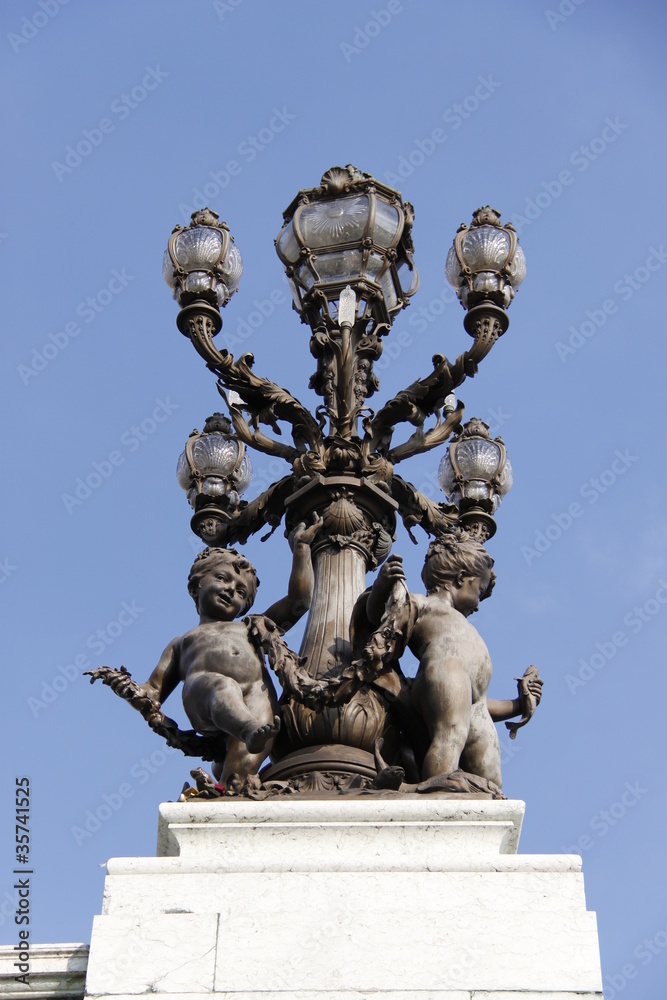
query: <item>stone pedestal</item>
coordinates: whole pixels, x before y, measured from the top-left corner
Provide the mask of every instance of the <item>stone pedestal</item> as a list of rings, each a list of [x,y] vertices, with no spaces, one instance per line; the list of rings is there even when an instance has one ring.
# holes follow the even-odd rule
[[[87,997],[121,998],[149,992],[194,999],[211,992],[228,1000],[472,1000],[602,1000],[602,991],[595,914],[586,911],[579,857],[516,855],[523,808],[523,802],[422,795],[375,799],[368,797],[319,800],[293,797],[257,802],[236,800],[161,805],[157,858],[110,859],[102,915],[95,918],[86,983]]]

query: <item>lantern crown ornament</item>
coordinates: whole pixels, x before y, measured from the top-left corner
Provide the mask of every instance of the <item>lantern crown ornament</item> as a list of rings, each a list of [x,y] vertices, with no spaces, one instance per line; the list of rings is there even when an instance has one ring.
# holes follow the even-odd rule
[[[276,250],[284,265],[292,291],[295,308],[304,322],[312,323],[314,317],[322,317],[327,325],[337,321],[341,292],[348,286],[355,292],[357,317],[391,325],[394,315],[407,305],[419,284],[418,274],[414,265],[411,232],[414,216],[412,205],[402,200],[400,193],[351,165],[330,168],[322,177],[320,187],[301,190],[283,214],[284,224],[276,240]]]

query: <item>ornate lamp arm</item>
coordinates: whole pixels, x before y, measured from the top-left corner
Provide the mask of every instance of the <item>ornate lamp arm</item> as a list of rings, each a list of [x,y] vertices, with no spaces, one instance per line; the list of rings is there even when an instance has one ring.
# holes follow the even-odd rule
[[[495,309],[491,306],[478,306],[476,310],[471,311],[466,318],[467,327],[475,339],[472,347],[458,356],[454,364],[450,366],[450,370],[452,381],[452,388],[456,388],[464,381],[467,376],[472,377],[476,374],[479,364],[488,354],[496,342],[509,326],[507,316],[499,309]]]
[[[458,518],[458,509],[452,505],[432,501],[409,482],[404,480],[399,476],[394,475],[390,486],[392,498],[399,504],[399,512],[412,541],[417,545],[417,541],[412,534],[411,528],[418,524],[429,534],[436,535],[454,525]]]
[[[402,422],[409,422],[420,429],[428,416],[442,408],[445,400],[457,383],[453,381],[449,363],[445,356],[437,354],[433,357],[434,371],[424,379],[418,379],[409,386],[399,392],[382,407],[373,418],[365,421],[365,432],[364,447],[370,452],[377,450],[385,454],[389,448],[395,425]]]
[[[236,362],[231,352],[218,350],[213,342],[213,338],[221,328],[222,321],[218,310],[204,301],[199,300],[183,308],[177,318],[178,327],[191,341],[197,351],[225,387],[238,393],[244,401],[247,410],[260,422],[271,426],[275,433],[282,434],[276,420],[283,419],[291,424],[294,443],[298,452],[307,450],[319,451],[322,444],[322,431],[319,423],[301,403],[288,391],[269,380],[256,375],[252,370],[254,356],[250,353],[243,354]]]
[[[384,453],[388,451],[396,423],[409,422],[421,429],[426,418],[442,408],[445,398],[467,378],[476,375],[479,364],[488,354],[495,343],[507,328],[508,322],[506,315],[502,310],[492,305],[480,305],[466,316],[466,328],[475,338],[471,348],[458,356],[452,365],[444,355],[438,354],[433,356],[434,371],[424,379],[418,379],[387,402],[365,426],[366,434],[364,445],[370,451],[377,449]],[[419,452],[409,450],[401,451],[406,446],[401,446],[391,454],[401,453],[399,460]]]
[[[293,476],[289,475],[276,482],[251,502],[233,518],[229,528],[229,542],[245,544],[249,536],[260,530],[264,525],[268,524],[274,529],[280,524],[285,512],[285,499],[294,492],[296,480]]]
[[[271,426],[275,433],[282,434],[277,422],[280,418],[290,423],[292,427],[292,437],[298,453],[306,450],[319,451],[323,442],[321,426],[309,411],[288,391],[270,380],[256,375],[252,370],[254,356],[250,353],[242,355],[236,363],[233,356],[226,352],[222,362],[209,366],[226,388],[236,391],[244,401],[245,407],[257,421]]]
[[[296,448],[273,439],[263,433],[259,428],[257,417],[252,417],[252,425],[244,419],[239,405],[231,402],[227,397],[223,383],[219,379],[218,384],[218,390],[227,403],[234,428],[239,439],[248,446],[258,451],[282,458],[292,464],[300,455]]]
[[[419,428],[407,441],[388,452],[387,459],[394,465],[405,459],[432,449],[445,442],[456,428],[460,426],[465,406],[458,400],[456,409],[443,420],[441,410],[436,411],[437,421],[435,426],[424,432],[423,428]]]

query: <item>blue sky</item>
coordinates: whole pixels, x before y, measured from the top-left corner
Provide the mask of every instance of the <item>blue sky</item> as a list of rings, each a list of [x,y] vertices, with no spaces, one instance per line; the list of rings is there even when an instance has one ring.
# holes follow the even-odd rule
[[[379,370],[382,400],[427,371],[434,352],[453,357],[468,346],[461,309],[444,285],[445,256],[458,224],[487,202],[516,222],[529,273],[510,311],[510,329],[458,396],[506,442],[516,481],[498,514],[498,534],[489,544],[498,575],[497,589],[475,618],[495,662],[492,695],[511,695],[514,677],[535,661],[545,679],[544,704],[512,745],[503,735],[505,793],[527,801],[522,852],[582,852],[588,907],[597,911],[608,996],[660,998],[667,970],[664,830],[666,805],[663,749],[667,596],[664,442],[664,337],[655,325],[665,308],[665,8],[650,2],[455,3],[420,0],[323,3],[269,0],[118,0],[113,4],[27,0],[1,6],[4,204],[0,221],[4,362],[0,378],[5,469],[0,541],[0,602],[7,625],[5,642],[0,917],[2,940],[14,944],[11,901],[13,787],[16,775],[33,780],[34,941],[89,940],[92,917],[101,907],[105,860],[112,856],[154,853],[158,802],[176,797],[189,772],[186,760],[165,752],[138,717],[80,675],[87,666],[125,664],[139,680],[147,676],[167,641],[196,623],[185,580],[197,545],[174,467],[189,431],[220,405],[214,380],[175,325],[177,308],[160,276],[166,237],[204,199],[230,226],[245,260],[240,290],[225,310],[223,333],[233,351],[253,350],[257,368],[314,406],[307,384],[314,364],[273,245],[284,210],[300,187],[315,186],[328,166],[350,162],[399,187],[416,209],[414,236],[422,287],[389,336]],[[246,547],[262,579],[258,611],[284,591],[287,543],[280,533]],[[437,453],[407,462],[401,472],[437,499]],[[416,591],[423,554],[400,530],[396,542]],[[258,455],[250,497],[285,471],[281,462]],[[122,803],[92,832],[85,821],[119,797]],[[89,496],[67,500],[94,472]],[[257,324],[263,302],[274,310]],[[169,714],[183,717],[176,695]]]

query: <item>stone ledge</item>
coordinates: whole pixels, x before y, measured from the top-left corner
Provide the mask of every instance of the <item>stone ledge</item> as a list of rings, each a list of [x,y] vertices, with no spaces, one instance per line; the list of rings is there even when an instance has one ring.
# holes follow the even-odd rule
[[[15,979],[17,972],[13,964],[16,959],[16,953],[13,946],[0,946],[0,999],[5,1000],[23,1000],[28,997],[32,1000],[71,1000],[80,1000],[84,994],[84,987],[89,955],[89,946],[82,943],[66,943],[62,944],[30,944],[30,972],[28,976],[29,986],[25,987]]]
[[[246,863],[240,866],[238,860],[231,862],[224,858],[205,857],[200,859],[193,857],[145,858],[139,857],[110,859],[107,864],[108,876],[120,876],[142,875],[158,877],[174,875],[183,875],[272,872],[277,873],[286,871],[306,873],[317,871],[310,862],[299,865],[298,860],[288,865],[285,860],[273,857],[269,862],[260,864],[256,859],[247,859]],[[488,858],[483,857],[462,859],[453,856],[441,859],[438,865],[430,864],[428,870],[455,873],[569,873],[580,873],[582,868],[582,858],[578,855],[500,855]],[[378,866],[370,866],[366,860],[352,867],[333,869],[329,871],[378,871],[395,870]],[[412,867],[407,858],[401,868],[402,872],[421,872],[427,866],[423,863]]]
[[[573,915],[586,910],[582,875],[578,873],[458,872],[279,872],[233,873],[208,872],[196,874],[178,872],[160,877],[138,874],[124,875],[108,874],[105,886],[103,915],[120,915],[145,920],[158,913],[228,913],[239,908],[232,901],[245,901],[241,908],[253,908],[253,900],[273,898],[282,909],[282,899],[301,899],[309,906],[316,897],[326,909],[327,899],[339,909],[341,900],[372,899],[385,920],[391,920],[392,911],[386,900],[397,899],[408,902],[418,914],[426,906],[432,909],[433,900],[440,900],[442,910],[466,910],[494,912],[502,922],[506,911],[524,913],[535,907],[542,913]]]
[[[376,991],[372,992],[316,990],[300,991],[266,991],[238,992],[218,991],[213,995],[216,1000],[268,1000],[471,1000],[471,991],[433,991],[429,990],[419,991],[401,991],[398,997],[395,991]],[[588,1000],[589,994],[559,994],[544,994],[545,1000],[552,1000],[552,996],[564,1000]],[[187,993],[170,993],[168,1000],[201,1000],[201,994]],[[94,1000],[137,1000],[135,995],[95,995]],[[518,998],[533,1000],[533,994],[512,994],[507,1000]],[[602,1000],[602,994],[590,994],[591,998]],[[93,994],[88,995],[93,1000]],[[497,995],[502,998],[502,994]]]
[[[162,859],[178,857],[186,863],[215,859],[217,870],[244,871],[396,871],[447,870],[453,859],[469,868],[482,858],[487,859],[516,854],[525,804],[517,800],[502,801],[442,798],[424,795],[406,800],[373,798],[302,800],[295,797],[257,802],[232,798],[210,802],[164,803],[160,806],[157,855]]]
[[[544,991],[514,992],[500,991],[486,992],[472,991],[470,1000],[604,1000],[602,992],[560,992]]]
[[[400,992],[400,1000],[604,1000],[602,992],[582,992],[524,991],[504,991],[484,992],[464,990],[416,990]],[[396,991],[381,991],[365,992],[352,990],[340,991],[309,991],[267,991],[237,992],[219,991],[214,994],[215,1000],[397,1000]],[[91,1000],[111,1000],[136,1000],[136,995],[100,994],[88,994]],[[201,994],[191,993],[169,993],[169,1000],[201,1000]]]

